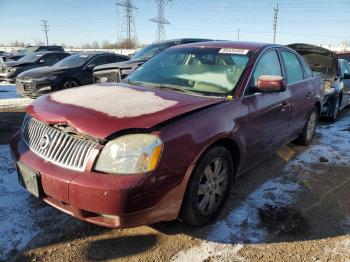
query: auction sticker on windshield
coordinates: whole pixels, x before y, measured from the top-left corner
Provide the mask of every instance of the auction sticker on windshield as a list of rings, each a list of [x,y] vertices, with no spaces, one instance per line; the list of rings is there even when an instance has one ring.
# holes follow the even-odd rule
[[[224,48],[220,49],[219,53],[224,54],[237,54],[246,55],[249,51],[248,49],[244,49],[230,48]]]

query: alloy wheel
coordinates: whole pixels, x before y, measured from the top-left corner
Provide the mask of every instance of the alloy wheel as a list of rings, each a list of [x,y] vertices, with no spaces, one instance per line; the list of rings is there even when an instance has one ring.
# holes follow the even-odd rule
[[[207,165],[202,174],[200,180],[197,193],[197,206],[199,211],[204,215],[210,214],[215,211],[220,204],[223,200],[225,193],[227,189],[229,178],[229,166],[227,162],[223,157],[215,159]]]
[[[312,111],[311,115],[310,116],[309,120],[307,124],[307,128],[306,137],[308,140],[312,140],[311,139],[315,131],[317,122],[317,115],[315,111]]]

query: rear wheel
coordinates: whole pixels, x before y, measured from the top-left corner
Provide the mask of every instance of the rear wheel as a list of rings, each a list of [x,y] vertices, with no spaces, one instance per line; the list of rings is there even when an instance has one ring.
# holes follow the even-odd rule
[[[217,216],[225,202],[231,185],[234,171],[234,166],[230,152],[225,147],[219,146],[215,146],[208,151],[202,156],[193,172],[186,190],[186,192],[180,216],[183,221],[191,225],[198,226],[204,225],[208,223]]]
[[[307,146],[310,145],[314,136],[315,131],[318,121],[319,116],[318,111],[316,107],[315,106],[310,114],[308,119],[301,133],[297,139],[296,142],[298,144]]]
[[[330,118],[331,121],[333,122],[337,120],[339,114],[341,101],[340,97],[339,95],[334,106],[333,113],[331,117]]]

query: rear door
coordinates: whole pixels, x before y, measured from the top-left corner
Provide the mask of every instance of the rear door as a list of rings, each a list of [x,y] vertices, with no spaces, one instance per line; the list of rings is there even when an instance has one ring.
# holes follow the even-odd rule
[[[284,69],[286,76],[287,84],[287,88],[291,95],[292,109],[291,107],[289,135],[292,136],[298,134],[303,128],[305,124],[309,114],[314,105],[314,99],[315,93],[314,95],[313,76],[311,69],[308,76],[306,75],[307,65],[305,65],[306,70],[303,69],[302,62],[299,56],[293,52],[289,50],[285,49],[281,49],[280,51],[283,62]]]
[[[288,123],[290,111],[290,94],[288,90],[281,92],[262,93],[257,90],[256,86],[258,78],[263,75],[284,76],[283,70],[281,66],[281,61],[278,53],[276,49],[267,49],[261,56],[257,62],[246,90],[243,103],[248,105],[250,116],[251,127],[247,130],[248,134],[248,163],[253,163],[272,152],[282,145],[286,140],[286,135],[288,131]]]

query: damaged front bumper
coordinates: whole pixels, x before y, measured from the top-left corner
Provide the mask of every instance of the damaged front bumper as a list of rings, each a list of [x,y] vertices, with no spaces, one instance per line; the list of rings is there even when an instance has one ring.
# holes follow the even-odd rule
[[[92,170],[92,163],[89,171],[76,171],[57,166],[41,158],[31,151],[21,139],[18,133],[12,140],[10,144],[14,163],[18,170],[20,165],[29,168],[38,176],[40,196],[45,202],[58,209],[79,219],[95,224],[107,227],[116,228],[120,228],[133,227],[162,221],[173,220],[177,218],[178,212],[182,202],[172,196],[179,191],[177,186],[168,179],[164,179],[165,176],[158,173],[152,173],[132,175],[112,175],[99,173]],[[167,172],[168,178],[180,175],[177,173]]]

